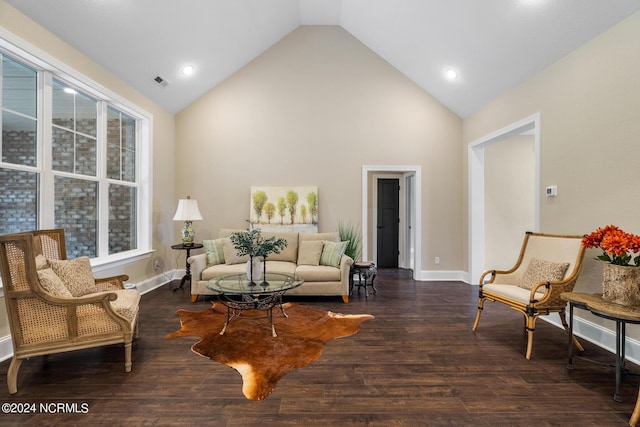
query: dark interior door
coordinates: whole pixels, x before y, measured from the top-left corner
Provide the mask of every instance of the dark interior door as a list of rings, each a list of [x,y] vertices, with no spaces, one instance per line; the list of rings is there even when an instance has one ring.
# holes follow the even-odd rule
[[[378,267],[393,268],[398,268],[398,263],[399,249],[398,245],[399,227],[399,179],[378,179],[377,190],[377,253],[377,263]]]

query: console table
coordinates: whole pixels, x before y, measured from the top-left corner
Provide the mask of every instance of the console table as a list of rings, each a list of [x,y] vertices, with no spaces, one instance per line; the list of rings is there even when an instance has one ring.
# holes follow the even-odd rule
[[[569,303],[569,351],[567,368],[572,370],[573,348],[573,311],[574,307],[587,310],[599,317],[615,321],[616,325],[616,346],[615,367],[616,385],[613,399],[618,402],[622,402],[620,395],[620,384],[622,373],[626,370],[625,365],[625,356],[626,324],[640,324],[640,307],[628,306],[617,304],[607,301],[602,298],[602,294],[593,294],[569,292],[561,294],[561,298]]]

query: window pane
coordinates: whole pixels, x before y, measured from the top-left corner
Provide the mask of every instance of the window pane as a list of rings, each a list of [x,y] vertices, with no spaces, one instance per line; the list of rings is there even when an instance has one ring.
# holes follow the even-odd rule
[[[75,93],[76,107],[76,131],[95,138],[97,135],[97,101],[80,93]]]
[[[76,164],[75,173],[83,174],[92,176],[96,176],[96,140],[85,136],[77,135],[76,154]]]
[[[107,177],[111,179],[120,180],[130,182],[135,182],[136,176],[136,119],[109,107],[108,111],[107,132],[108,137],[107,156]]]
[[[37,120],[36,116],[37,106],[36,98],[37,94],[37,75],[35,71],[5,56],[0,55],[2,59],[2,74],[0,79],[2,86],[0,91],[2,95],[2,161],[15,164],[33,166],[37,165],[36,152],[37,147],[36,130]]]
[[[37,109],[36,99],[37,91],[37,75],[35,71],[5,56],[2,56],[2,107],[28,116],[33,118],[37,117],[36,113]]]
[[[74,106],[74,92],[68,91],[70,90],[65,91],[66,85],[54,80],[53,83],[53,112],[52,110],[53,118],[53,124],[73,131],[75,128],[74,121],[75,117]]]
[[[53,127],[52,130],[53,147],[52,152],[52,164],[53,170],[72,173],[74,172],[74,159],[75,155],[74,144],[74,133],[64,129]]]
[[[53,126],[52,131],[53,137],[52,154],[54,170],[96,176],[97,164],[97,101],[67,86],[63,82],[53,81]]]
[[[97,244],[98,240],[97,225],[98,211],[97,207],[98,193],[98,182],[56,176],[54,185],[55,197],[54,203],[55,227],[65,229],[66,246],[68,258],[74,258],[80,256],[88,256],[92,258],[97,256]]]
[[[136,120],[123,114],[122,116],[123,128],[123,141],[122,166],[123,170],[121,180],[129,182],[135,182],[136,178],[136,168],[135,170],[136,162]]]
[[[136,188],[113,184],[109,186],[109,253],[112,254],[134,249],[138,246],[136,239],[137,234],[136,221]]]
[[[37,166],[37,161],[36,154],[37,150],[36,127],[37,123],[35,120],[6,111],[2,112],[2,161],[4,162],[29,166]]]
[[[38,219],[37,215],[38,209],[38,185],[39,175],[36,173],[0,168],[0,234],[12,233],[33,230],[37,229]]]

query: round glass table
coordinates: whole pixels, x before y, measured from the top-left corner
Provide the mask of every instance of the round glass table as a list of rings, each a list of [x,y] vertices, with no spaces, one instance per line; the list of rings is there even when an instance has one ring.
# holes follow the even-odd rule
[[[227,307],[227,319],[219,335],[223,336],[229,323],[235,317],[241,317],[243,311],[251,309],[265,311],[266,315],[262,317],[245,317],[250,319],[269,318],[273,337],[277,336],[273,322],[273,311],[275,307],[279,308],[285,318],[287,316],[282,306],[282,296],[287,291],[301,285],[305,282],[298,276],[289,274],[272,272],[267,274],[257,284],[248,280],[246,273],[241,273],[223,276],[209,280],[206,285],[208,289],[217,293],[219,301]]]

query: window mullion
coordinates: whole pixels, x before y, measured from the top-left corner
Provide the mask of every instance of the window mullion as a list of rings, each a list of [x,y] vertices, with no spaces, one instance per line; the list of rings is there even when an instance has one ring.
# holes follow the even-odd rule
[[[100,257],[109,255],[109,185],[107,178],[107,169],[106,165],[107,159],[107,103],[104,101],[98,101],[97,106],[97,171],[96,169],[99,184],[98,197],[98,256]]]
[[[38,167],[41,172],[41,176],[39,188],[40,205],[39,206],[39,228],[44,229],[55,227],[55,205],[54,182],[55,176],[52,169],[52,141],[53,137],[52,126],[52,100],[53,96],[52,91],[52,85],[53,77],[50,72],[40,71],[38,82],[38,110],[39,116],[37,137],[39,150],[39,156]]]

